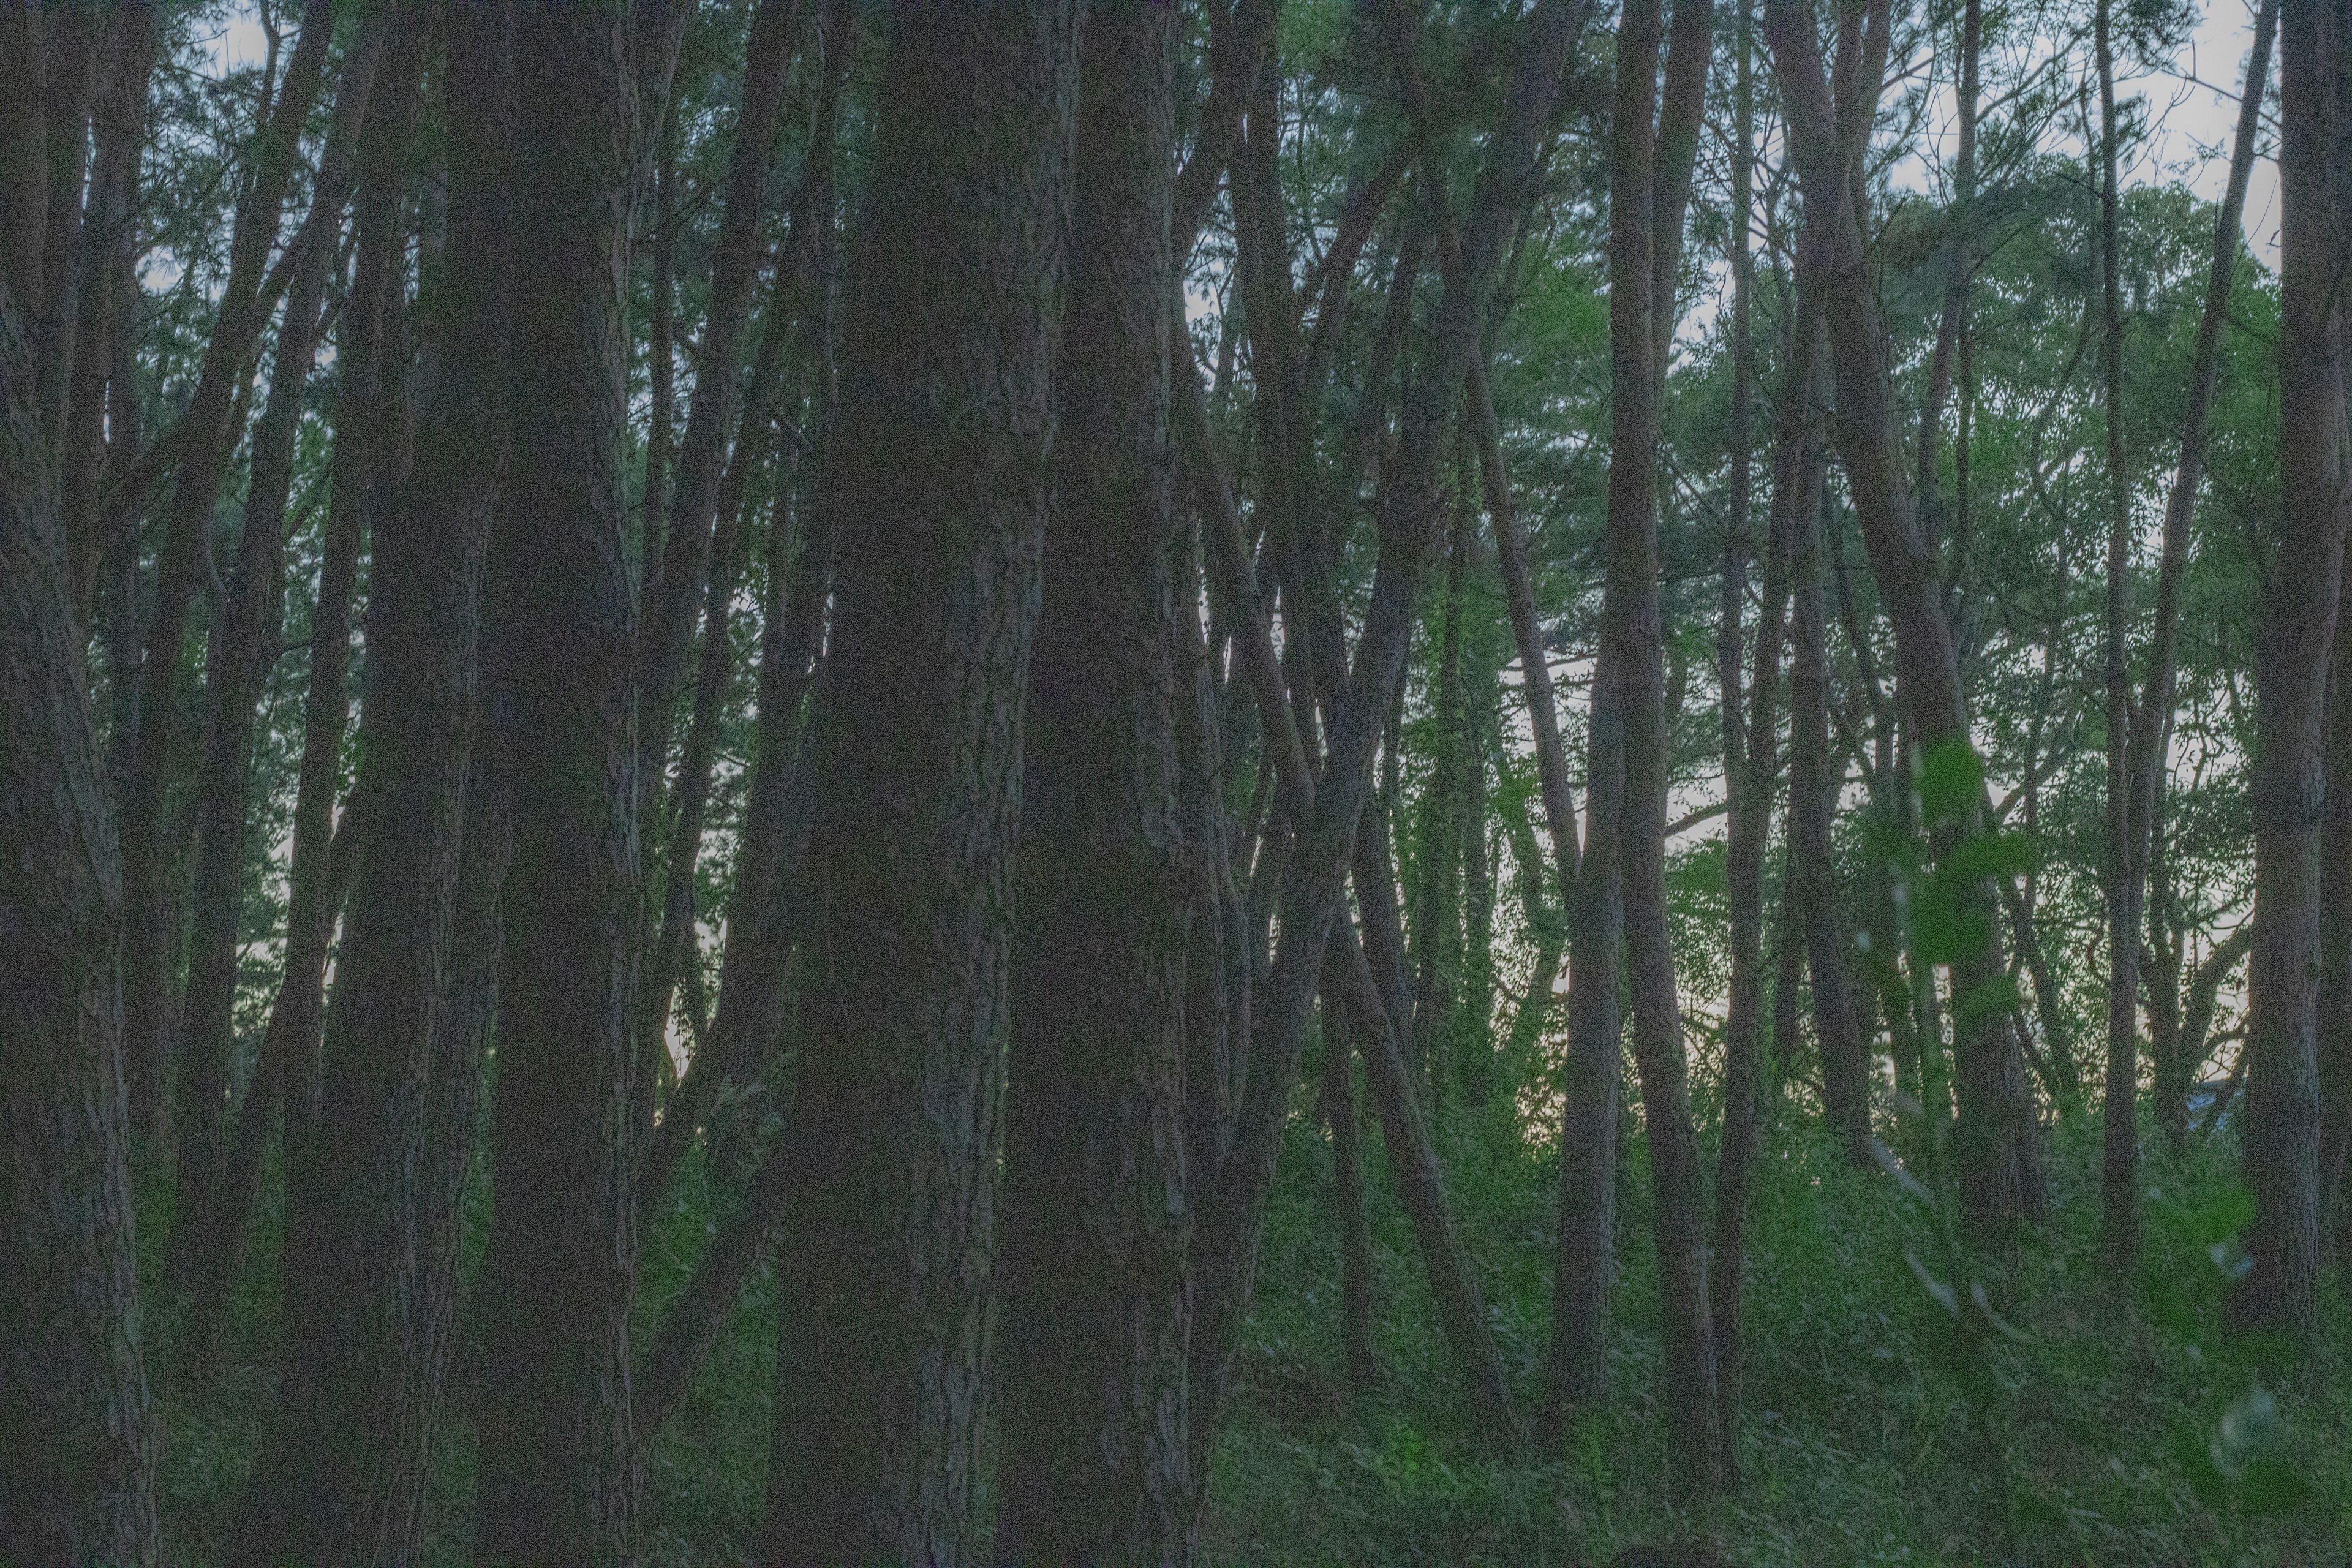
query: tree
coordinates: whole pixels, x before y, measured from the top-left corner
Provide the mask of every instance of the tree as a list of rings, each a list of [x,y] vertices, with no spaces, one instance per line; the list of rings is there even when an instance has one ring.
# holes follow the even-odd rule
[[[2336,58],[2340,22],[2331,6],[2282,0],[2280,16],[2282,199],[2278,442],[2282,510],[2278,544],[2266,588],[2256,677],[2257,710],[2252,773],[2256,897],[2249,989],[2244,1161],[2256,1214],[2245,1247],[2253,1265],[2231,1300],[2238,1321],[2307,1338],[2315,1329],[2321,1215],[2316,1009],[2320,899],[2318,823],[2326,787],[2323,735],[2328,662],[2336,628],[2345,532],[2340,314],[2329,283],[2346,261],[2337,211],[2338,125],[2344,85]]]
[[[1013,929],[1008,898],[1018,822],[1021,716],[1037,598],[1054,425],[1054,369],[1077,67],[1075,6],[1053,4],[895,16],[881,95],[866,226],[850,262],[839,406],[817,500],[840,521],[834,629],[811,724],[819,760],[801,928],[803,1047],[793,1118],[765,1558],[786,1563],[878,1555],[952,1562],[971,1555],[994,1235],[994,1171]]]
[[[142,1357],[119,1005],[121,898],[114,834],[105,805],[56,478],[22,301],[42,299],[39,232],[16,202],[44,190],[47,150],[37,88],[41,12],[17,6],[0,16],[0,82],[13,81],[0,124],[0,834],[11,848],[0,860],[0,926],[12,950],[0,991],[0,1272],[9,1280],[0,1315],[0,1557],[31,1563],[160,1563],[154,1485],[156,1442]]]
[[[482,1458],[476,1500],[475,1553],[485,1563],[625,1563],[634,1553],[629,1320],[635,1282],[630,990],[640,894],[635,759],[637,617],[629,585],[622,443],[627,413],[625,302],[635,69],[617,6],[519,7],[514,244],[512,469],[502,510],[504,641],[512,680],[512,848],[505,891],[506,947],[498,981],[499,1065],[491,1132],[494,1180],[479,1416]]]

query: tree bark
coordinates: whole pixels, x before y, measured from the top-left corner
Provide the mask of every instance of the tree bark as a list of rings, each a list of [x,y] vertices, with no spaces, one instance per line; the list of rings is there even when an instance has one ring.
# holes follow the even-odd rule
[[[1708,1319],[1703,1182],[1690,1114],[1676,984],[1664,901],[1664,831],[1667,788],[1654,462],[1659,436],[1659,372],[1654,331],[1658,257],[1678,239],[1677,226],[1661,223],[1673,139],[1665,123],[1653,121],[1661,19],[1654,0],[1637,0],[1621,15],[1611,168],[1612,430],[1603,636],[1613,647],[1621,712],[1622,789],[1619,858],[1633,1028],[1654,1186],[1654,1216],[1661,1279],[1669,1465],[1673,1484],[1685,1500],[1703,1501],[1721,1489],[1716,1371]]]
[[[793,1563],[872,1557],[962,1562],[971,1555],[986,1368],[1003,1057],[1010,1026],[1011,886],[1020,804],[1021,718],[1040,580],[1054,429],[1055,354],[1077,77],[1076,6],[1057,3],[951,11],[898,6],[879,99],[866,230],[850,268],[840,407],[818,505],[842,521],[834,626],[814,716],[815,811],[801,910],[803,1044],[791,1143],[773,1438],[762,1560]]]
[[[159,1563],[154,1482],[157,1447],[142,1358],[118,1001],[121,893],[54,474],[33,393],[33,360],[16,293],[24,278],[0,262],[0,930],[9,932],[10,957],[0,975],[0,1558],[28,1563]],[[16,180],[45,156],[38,130],[0,116],[0,184]],[[25,6],[0,20],[0,56],[26,47],[38,59],[37,12]]]
[[[1787,619],[1791,508],[1772,505],[1768,530],[1748,714],[1740,714],[1742,621],[1751,504],[1752,374],[1750,334],[1753,91],[1748,16],[1743,2],[1738,20],[1733,143],[1735,201],[1732,237],[1733,323],[1729,509],[1720,593],[1717,657],[1728,824],[1727,866],[1732,964],[1725,1035],[1722,1135],[1718,1152],[1710,1328],[1717,1359],[1717,1457],[1727,1488],[1739,1487],[1738,1436],[1742,1354],[1740,1314],[1746,1260],[1745,1211],[1750,1166],[1759,1144],[1762,1058],[1763,867],[1775,770],[1781,641]]]
[[[96,525],[99,480],[106,450],[105,426],[117,335],[127,339],[136,324],[128,307],[136,300],[118,287],[118,255],[131,243],[149,85],[156,49],[157,11],[151,3],[121,6],[110,22],[103,39],[106,64],[98,71],[89,178],[79,238],[78,306],[71,375],[60,469],[60,499],[78,616],[86,626],[93,614],[98,563],[102,550]]]
[[[171,1018],[163,803],[177,728],[188,603],[202,578],[213,510],[238,425],[234,406],[251,345],[265,321],[263,277],[294,165],[302,128],[319,90],[337,12],[329,0],[306,0],[301,33],[259,141],[252,181],[238,203],[229,246],[229,269],[194,390],[179,428],[180,438],[139,680],[140,722],[120,816],[124,900],[123,982],[126,1065],[130,1074],[134,1127],[153,1141],[163,1132],[164,1072]]]
[[[2131,700],[2126,657],[2127,580],[2130,560],[2130,478],[2125,455],[2118,176],[2110,0],[2099,0],[2095,9],[2095,47],[2101,97],[2100,252],[2102,271],[2103,377],[2108,510],[2105,647],[2106,753],[2105,882],[2108,944],[2107,1051],[2103,1140],[2103,1240],[2116,1266],[2127,1273],[2137,1259],[2139,1240],[2138,1031],[2137,1018],[2141,873],[2131,825],[2129,746]]]
[[[513,679],[512,847],[504,902],[508,945],[499,976],[499,1067],[491,1131],[493,1200],[488,1244],[474,1551],[483,1563],[624,1563],[635,1554],[628,1324],[635,1272],[630,990],[640,897],[635,766],[637,619],[629,578],[623,452],[627,414],[625,279],[634,70],[618,7],[519,8],[514,238],[516,258],[512,479],[505,504],[507,637]]]
[[[1859,157],[1882,83],[1887,24],[1885,0],[1872,0],[1858,62],[1833,103],[1809,10],[1790,0],[1765,0],[1765,30],[1778,71],[1809,221],[1821,225],[1824,302],[1839,414],[1832,424],[1879,592],[1895,631],[1897,683],[1909,733],[1922,748],[1969,736],[1966,699],[1937,559],[1922,541],[1909,494],[1885,353],[1886,338],[1864,249],[1855,188]],[[1957,1044],[1959,1116],[1956,1132],[1964,1210],[1973,1233],[1997,1246],[2009,1246],[2021,1221],[2040,1212],[2044,1197],[2039,1142],[2019,1044],[2004,1015],[1965,1033]],[[1954,966],[1953,986],[1965,995],[2003,968],[1989,920],[1986,950]],[[1938,836],[1937,854],[1948,853],[1975,825],[1962,821]],[[1988,884],[1970,901],[1988,910],[1995,894]]]
[[[2340,312],[2333,283],[2347,260],[2339,233],[2341,23],[2333,7],[2295,0],[2281,5],[2281,185],[2283,208],[2279,353],[2282,530],[2267,590],[2256,665],[2256,736],[2252,765],[2256,899],[2250,976],[2243,1162],[2257,1209],[2245,1243],[2253,1267],[2234,1290],[2230,1310],[2239,1326],[2278,1331],[2306,1340],[2316,1331],[2320,1228],[2320,1110],[2315,1011],[2321,896],[2319,826],[2324,804],[2326,677],[2337,616],[2346,519]]]
[[[352,805],[367,826],[326,1026],[319,1133],[293,1172],[307,1192],[289,1193],[287,1345],[278,1410],[243,1499],[228,1556],[234,1563],[372,1563],[415,1556],[438,1371],[426,1358],[433,1305],[420,1298],[419,1184],[438,1011],[447,988],[468,760],[473,743],[481,572],[506,457],[509,304],[506,162],[511,142],[510,12],[468,5],[447,13],[451,133],[448,254],[469,264],[447,267],[440,289],[447,325],[446,361],[401,494],[376,521],[367,635],[371,673],[364,747]]]
[[[1168,401],[1173,262],[1168,236],[1174,110],[1172,9],[1144,5],[1097,9],[1086,24],[1078,106],[1068,301],[1055,382],[1055,511],[1045,538],[1044,594],[1032,660],[1023,777],[1005,1135],[999,1376],[1003,1399],[994,1551],[999,1563],[1181,1560],[1192,1523],[1185,1363],[1191,1302],[1184,1149],[1184,1030],[1189,900],[1177,785],[1178,583],[1185,556],[1176,518]]]
[[[1374,1390],[1382,1380],[1377,1351],[1377,1322],[1373,1297],[1371,1237],[1368,1213],[1350,1031],[1341,991],[1327,978],[1319,1001],[1324,1059],[1319,1100],[1333,1148],[1335,1217],[1341,1251],[1341,1358],[1351,1387],[1360,1393]]]

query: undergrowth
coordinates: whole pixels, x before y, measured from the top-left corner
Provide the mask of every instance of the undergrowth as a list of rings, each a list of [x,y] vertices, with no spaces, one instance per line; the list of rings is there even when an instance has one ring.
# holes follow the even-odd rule
[[[1667,1495],[1645,1149],[1632,1139],[1622,1166],[1609,1400],[1550,1453],[1520,1464],[1478,1458],[1404,1215],[1393,1201],[1376,1138],[1368,1142],[1383,1385],[1369,1395],[1348,1391],[1338,1352],[1339,1274],[1329,1150],[1302,1088],[1273,1203],[1234,1406],[1218,1443],[1202,1552],[1208,1563],[1599,1564],[1635,1546],[1707,1549],[1743,1565],[1994,1562],[1960,1393],[1932,1355],[1935,1308],[1904,1258],[1916,1225],[1889,1176],[1851,1169],[1841,1150],[1787,1110],[1764,1142],[1751,1212],[1741,1491],[1702,1517],[1676,1512]],[[2200,1281],[2215,1265],[2192,1225],[2151,1225],[2145,1281],[2119,1283],[2099,1255],[2097,1121],[2080,1115],[2051,1131],[2052,1207],[2001,1306],[2023,1339],[1995,1349],[2011,1468],[2060,1517],[2028,1534],[2026,1559],[2053,1563],[2352,1564],[2352,1310],[2332,1274],[2322,1349],[2264,1379],[2276,1396],[2273,1442],[2309,1493],[2283,1514],[2261,1517],[2200,1489],[2192,1449],[2242,1377],[2214,1347],[2211,1291],[2150,1292],[2147,1283]],[[761,1509],[774,1346],[772,1274],[761,1273],[655,1449],[647,1477],[640,1560],[654,1565],[743,1562]],[[150,1317],[149,1340],[166,1439],[161,1492],[171,1562],[216,1562],[241,1481],[275,1397],[277,1212],[266,1205],[227,1331],[220,1376],[192,1403],[161,1373],[173,1324],[168,1305]],[[1554,1153],[1467,1113],[1440,1118],[1449,1182],[1486,1288],[1496,1336],[1525,1408],[1537,1397],[1549,1325]],[[430,1562],[466,1561],[472,1462],[467,1363],[455,1352],[431,1498]],[[647,1333],[717,1221],[698,1163],[690,1163],[667,1211],[643,1238],[641,1332]],[[2236,1189],[2237,1151],[2228,1130],[2180,1156],[2147,1139],[2152,1213],[2207,1213]],[[487,1172],[476,1173],[469,1255],[486,1229]],[[150,1281],[163,1227],[152,1207],[142,1209]]]

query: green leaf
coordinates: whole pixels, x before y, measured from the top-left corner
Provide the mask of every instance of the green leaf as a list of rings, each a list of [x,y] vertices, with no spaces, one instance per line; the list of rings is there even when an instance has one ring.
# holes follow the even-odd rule
[[[1955,1026],[1963,1035],[1991,1020],[2004,1016],[2021,1005],[2022,996],[2014,976],[2002,973],[1978,984],[1958,1001],[1955,1008]]]
[[[1943,858],[1938,868],[1943,875],[1969,883],[1983,878],[2021,875],[2032,868],[2034,858],[2032,842],[2021,835],[2006,833],[1987,833],[1971,836]]]
[[[2175,1454],[2182,1468],[2191,1491],[2207,1506],[2217,1510],[2226,1508],[2230,1500],[2227,1481],[2212,1460],[2203,1436],[2192,1424],[2185,1424],[2176,1429],[2174,1436]]]
[[[1966,819],[1981,805],[1985,766],[1965,739],[1953,736],[1927,749],[1921,761],[1917,784],[1925,821],[1931,825]]]

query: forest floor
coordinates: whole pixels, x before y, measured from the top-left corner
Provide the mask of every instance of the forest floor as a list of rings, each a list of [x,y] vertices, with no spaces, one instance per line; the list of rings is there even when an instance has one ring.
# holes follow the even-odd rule
[[[1209,1563],[1602,1564],[1633,1546],[1705,1547],[1742,1565],[1994,1562],[1988,1478],[1956,1380],[1939,1365],[1935,1306],[1905,1257],[1927,1247],[1926,1221],[1883,1173],[1853,1172],[1832,1146],[1788,1123],[1769,1136],[1751,1215],[1748,1367],[1738,1496],[1702,1516],[1676,1512],[1665,1494],[1664,1426],[1656,1405],[1657,1312],[1643,1148],[1631,1148],[1618,1212],[1621,1279],[1611,1337],[1611,1400],[1551,1456],[1513,1464],[1477,1457],[1404,1216],[1393,1202],[1376,1138],[1369,1151],[1383,1387],[1351,1395],[1340,1367],[1329,1149],[1318,1122],[1294,1118],[1265,1247],[1239,1388],[1218,1447],[1204,1543]],[[2025,1559],[2037,1563],[2352,1564],[2352,1299],[2331,1271],[2322,1351],[2260,1375],[2275,1394],[2275,1417],[2240,1399],[2253,1373],[2214,1334],[2214,1267],[2193,1215],[2227,1210],[2238,1160],[2229,1131],[2177,1159],[2149,1134],[2147,1259],[2139,1285],[2120,1286],[2098,1253],[2098,1124],[2077,1115],[2050,1139],[2053,1219],[2029,1247],[2003,1301],[2021,1341],[1997,1347],[1998,1433],[2026,1501]],[[648,1475],[643,1560],[654,1564],[739,1563],[761,1508],[773,1343],[772,1276],[761,1276],[656,1447]],[[219,1377],[198,1401],[160,1391],[168,1436],[163,1494],[170,1562],[214,1561],[274,1394],[276,1215],[264,1214]],[[1533,1408],[1548,1333],[1554,1154],[1456,1117],[1446,1124],[1447,1172],[1524,1408]],[[433,1561],[463,1562],[473,1460],[462,1352],[445,1414],[431,1505]],[[698,1168],[690,1163],[666,1221],[644,1239],[646,1332],[714,1226]],[[2226,1414],[2232,1436],[2272,1443],[2263,1468],[2305,1496],[2281,1513],[2258,1515],[2242,1481],[2215,1482],[2200,1455]],[[487,1183],[478,1172],[472,1207],[485,1220]],[[150,1326],[150,1345],[169,1343],[169,1319]],[[152,1255],[162,1226],[147,1224],[142,1247]]]

